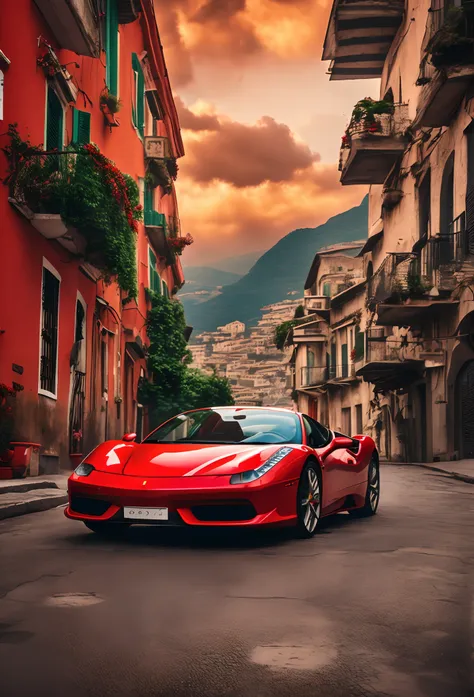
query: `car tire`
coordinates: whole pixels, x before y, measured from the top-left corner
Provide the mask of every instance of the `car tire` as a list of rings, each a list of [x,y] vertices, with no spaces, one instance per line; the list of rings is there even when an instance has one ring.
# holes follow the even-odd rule
[[[296,533],[299,538],[311,538],[316,534],[321,514],[322,498],[322,479],[320,467],[316,461],[310,460],[306,464],[302,471],[299,482],[297,496],[297,516]]]
[[[131,525],[128,523],[110,523],[106,522],[94,521],[84,521],[85,526],[90,530],[95,533],[104,537],[119,537],[125,533]]]
[[[351,515],[361,518],[374,516],[377,512],[380,496],[380,468],[377,454],[374,452],[370,461],[368,471],[368,475],[367,490],[365,500],[363,507],[350,511]]]

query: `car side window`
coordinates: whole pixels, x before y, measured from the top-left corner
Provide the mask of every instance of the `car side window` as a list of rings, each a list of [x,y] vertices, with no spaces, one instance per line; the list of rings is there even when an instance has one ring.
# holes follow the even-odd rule
[[[303,418],[308,444],[314,448],[320,448],[325,446],[331,441],[331,435],[330,431],[314,420],[304,415]]]

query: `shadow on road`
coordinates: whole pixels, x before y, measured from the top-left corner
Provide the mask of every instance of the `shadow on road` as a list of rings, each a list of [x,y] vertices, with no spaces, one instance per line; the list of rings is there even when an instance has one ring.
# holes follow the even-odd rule
[[[68,542],[76,546],[96,548],[108,543],[119,544],[126,546],[137,546],[170,547],[194,549],[250,549],[282,546],[295,540],[295,530],[291,527],[287,527],[267,529],[204,528],[178,527],[167,527],[136,525],[121,533],[110,537],[103,536],[78,527],[77,533],[67,536]],[[337,514],[325,518],[320,521],[317,536],[331,534],[337,530],[350,525],[357,525],[362,522],[346,514]]]

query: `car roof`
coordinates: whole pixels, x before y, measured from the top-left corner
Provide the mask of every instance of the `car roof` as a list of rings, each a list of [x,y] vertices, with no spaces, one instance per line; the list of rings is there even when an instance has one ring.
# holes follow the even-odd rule
[[[244,410],[267,411],[272,411],[290,414],[298,414],[301,412],[296,412],[292,410],[287,408],[277,407],[271,407],[248,405],[250,406],[242,405],[235,405],[231,406],[227,405],[225,406],[218,406],[206,407],[195,409],[189,410],[182,413],[190,413],[196,411],[202,411],[214,409],[225,410]]]

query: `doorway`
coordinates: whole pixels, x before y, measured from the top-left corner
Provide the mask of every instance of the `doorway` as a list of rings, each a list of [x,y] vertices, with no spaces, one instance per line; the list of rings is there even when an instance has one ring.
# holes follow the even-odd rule
[[[459,373],[456,382],[456,402],[459,406],[459,425],[458,429],[459,450],[461,458],[474,458],[474,359],[466,363]]]

